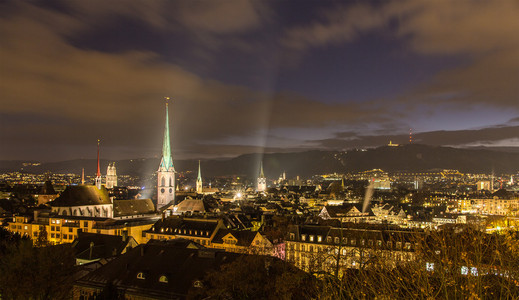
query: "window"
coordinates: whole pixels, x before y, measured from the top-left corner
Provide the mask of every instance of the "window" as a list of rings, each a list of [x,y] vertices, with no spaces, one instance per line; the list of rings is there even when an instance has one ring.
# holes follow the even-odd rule
[[[203,287],[203,283],[199,280],[197,280],[193,282],[193,287],[197,288],[201,288]]]
[[[71,233],[73,232],[73,229],[72,228],[68,228],[68,232]]]
[[[161,277],[160,275],[159,282],[165,283],[168,283],[168,279],[167,276],[163,275]]]
[[[356,244],[356,240],[355,239],[351,239],[350,242],[351,245],[355,245]]]
[[[396,244],[396,248],[399,249],[401,249],[402,245],[402,243],[401,242],[397,242]]]
[[[60,220],[56,220],[56,224],[60,224]]]
[[[295,234],[294,233],[290,233],[290,239],[293,240],[294,240],[295,236]]]
[[[53,233],[51,233],[51,238],[55,238],[55,234]]]
[[[88,227],[88,222],[86,221],[83,222],[83,227]]]
[[[28,228],[28,226],[26,224],[24,227],[24,230],[27,230]]]
[[[339,237],[335,237],[335,244],[339,244],[340,240],[340,238]]]
[[[322,242],[322,236],[319,235],[317,238],[318,240],[318,242]]]
[[[314,236],[312,235],[309,236],[309,241],[312,242],[314,241]]]
[[[328,236],[327,239],[327,243],[331,243],[332,241],[332,237]]]
[[[304,233],[301,237],[302,241],[306,241],[306,236]]]
[[[137,275],[137,279],[145,279],[145,274],[143,272],[139,272]]]
[[[361,241],[361,245],[364,246],[365,245],[365,241],[363,238]]]

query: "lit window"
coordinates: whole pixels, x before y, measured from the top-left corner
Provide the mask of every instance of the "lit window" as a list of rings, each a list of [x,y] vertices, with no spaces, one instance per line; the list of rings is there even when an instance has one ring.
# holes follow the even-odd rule
[[[203,283],[199,280],[197,280],[193,282],[193,287],[197,288],[201,288],[203,287]]]
[[[167,276],[163,275],[161,277],[160,275],[159,282],[165,283],[168,283],[168,279]]]
[[[309,236],[309,241],[312,242],[314,241],[314,236],[312,235]]]
[[[319,235],[318,238],[318,242],[321,242],[322,240],[322,236]]]
[[[301,237],[302,241],[306,241],[306,236],[304,233]]]
[[[56,224],[60,224],[60,220],[56,220]]]
[[[25,224],[24,229],[27,230],[28,228],[27,224],[26,226]]]

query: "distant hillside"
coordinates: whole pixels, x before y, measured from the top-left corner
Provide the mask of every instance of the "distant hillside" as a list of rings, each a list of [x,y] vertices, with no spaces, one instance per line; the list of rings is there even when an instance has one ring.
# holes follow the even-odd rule
[[[280,153],[264,154],[263,161],[266,175],[271,178],[276,178],[285,170],[288,177],[294,177],[298,175],[306,177],[316,174],[321,174],[335,172],[354,172],[378,168],[388,171],[424,171],[434,169],[456,169],[463,172],[480,173],[489,173],[493,170],[497,173],[516,173],[519,169],[519,153],[476,149],[463,149],[412,144],[396,147],[389,147],[385,146],[373,149],[361,150],[351,150],[346,152],[328,151],[312,151],[293,153]],[[202,160],[202,174],[207,177],[233,175],[255,176],[259,173],[260,154],[245,154],[232,159],[218,160]],[[34,173],[42,173],[46,171],[61,173],[73,173],[80,174],[81,168],[85,168],[86,175],[95,173],[96,164],[94,160],[88,160],[84,159],[50,163],[43,163],[38,166],[24,166],[22,171]],[[143,176],[151,174],[156,170],[159,163],[159,159],[134,159],[116,161],[117,173]],[[196,171],[198,166],[198,160],[176,160],[175,165],[176,171]],[[0,172],[20,171],[22,167],[22,161],[0,161]],[[107,160],[101,160],[102,173],[106,173]]]

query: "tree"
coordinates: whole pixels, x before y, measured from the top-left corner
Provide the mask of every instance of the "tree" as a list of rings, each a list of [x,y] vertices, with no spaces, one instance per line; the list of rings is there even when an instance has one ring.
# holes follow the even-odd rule
[[[45,225],[44,224],[38,233],[37,239],[35,241],[35,246],[38,247],[42,247],[49,246],[48,236]]]
[[[319,298],[330,299],[382,298],[393,299],[409,298],[434,299],[517,299],[519,295],[519,288],[517,284],[519,277],[519,237],[517,232],[504,232],[500,234],[488,234],[472,226],[453,226],[444,228],[440,231],[431,232],[427,235],[417,235],[413,242],[414,247],[414,259],[401,261],[394,265],[388,261],[380,260],[376,263],[369,264],[356,270],[346,270],[341,277],[329,276],[324,278],[324,283]]]
[[[207,297],[214,299],[304,299],[310,297],[315,297],[317,293],[317,282],[314,277],[281,260],[272,257],[252,255],[242,256],[233,262],[222,266],[219,270],[208,273],[204,281],[204,289],[197,291],[191,291],[187,298],[195,299]]]
[[[75,261],[71,247],[68,245],[61,245],[49,247],[34,247],[31,240],[22,238],[18,240],[6,245],[0,258],[0,295],[6,299],[66,299],[70,298],[70,291],[72,286],[74,266]]]

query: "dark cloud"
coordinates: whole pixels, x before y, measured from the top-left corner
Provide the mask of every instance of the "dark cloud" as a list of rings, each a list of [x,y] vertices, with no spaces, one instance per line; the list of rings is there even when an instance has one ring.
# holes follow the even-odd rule
[[[164,115],[163,96],[170,96],[173,100],[170,106],[173,147],[179,157],[235,155],[246,152],[288,151],[318,147],[331,148],[380,145],[388,142],[388,137],[399,143],[405,136],[396,133],[407,131],[407,118],[419,108],[456,103],[458,111],[478,103],[517,109],[517,82],[519,66],[517,56],[517,18],[511,18],[517,11],[517,3],[502,1],[491,5],[486,2],[458,1],[449,11],[449,1],[407,1],[383,3],[376,6],[357,4],[322,12],[319,20],[308,26],[294,27],[286,31],[268,2],[240,0],[224,1],[188,1],[143,0],[130,2],[106,1],[55,1],[53,5],[43,2],[3,2],[0,6],[0,35],[2,39],[0,90],[1,158],[54,160],[94,156],[97,137],[102,139],[103,155],[113,159],[156,156],[160,153]],[[394,36],[420,55],[462,55],[467,57],[467,63],[440,72],[431,79],[397,99],[379,98],[364,102],[346,101],[327,102],[291,91],[280,91],[276,86],[281,66],[292,53],[270,53],[278,47],[278,34],[283,34],[282,43],[287,49],[302,51],[353,41],[361,34],[374,31]],[[151,47],[138,38],[139,47],[120,45],[111,51],[93,45],[100,31],[120,18],[131,21],[124,24],[145,25],[139,36],[155,33],[150,39],[177,38]],[[255,77],[259,87],[229,83],[193,69],[214,70],[219,73],[238,71],[235,77]],[[304,134],[294,137],[287,134],[273,138],[273,132],[304,130],[335,132],[347,129],[351,132],[338,134],[336,138],[314,141]],[[416,139],[428,143],[452,144],[460,132],[417,134]],[[466,132],[458,144],[491,141],[499,141],[483,131]],[[165,53],[176,44],[192,52],[188,58],[196,68],[181,63],[186,57],[166,58]],[[255,69],[239,58],[241,53],[253,53]],[[215,64],[217,53],[227,54],[225,63]],[[368,82],[365,87],[376,90],[377,82]],[[503,136],[513,138],[509,132],[500,131]],[[265,43],[269,38],[277,41]],[[399,24],[393,29],[392,22]]]
[[[376,31],[383,35],[401,38],[411,50],[422,55],[441,55],[464,56],[469,62],[464,65],[439,72],[431,81],[424,83],[415,90],[402,96],[398,100],[408,103],[435,106],[439,104],[456,102],[465,105],[484,104],[490,106],[497,105],[519,109],[519,87],[518,83],[519,73],[519,3],[512,1],[500,1],[496,2],[464,0],[460,1],[419,1],[412,0],[387,2],[375,6],[367,3],[337,7],[324,11],[321,19],[310,24],[291,28],[286,31],[283,41],[287,47],[299,51],[336,44],[353,42],[361,35]]]

